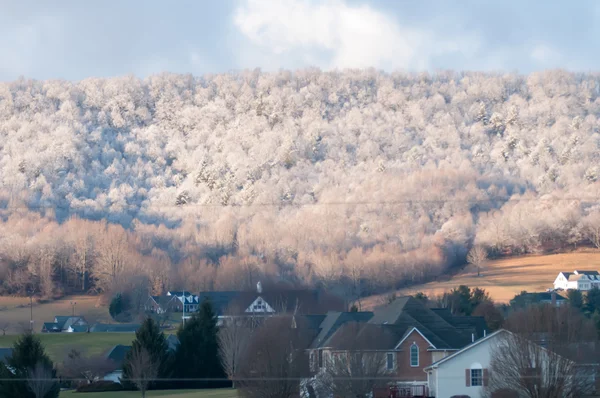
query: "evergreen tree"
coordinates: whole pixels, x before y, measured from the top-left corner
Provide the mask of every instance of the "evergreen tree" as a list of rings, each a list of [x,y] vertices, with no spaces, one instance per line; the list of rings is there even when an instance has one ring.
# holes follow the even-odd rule
[[[582,309],[583,307],[583,296],[581,291],[576,289],[570,289],[569,291],[568,289],[567,297],[571,306],[575,308]]]
[[[27,333],[19,338],[15,343],[13,347],[12,356],[7,359],[6,365],[0,362],[0,398],[58,398],[60,391],[60,386],[57,380],[56,370],[53,363],[47,355],[39,339],[30,333]],[[40,374],[45,375],[45,380],[40,380],[39,377],[30,377]]]
[[[111,302],[109,306],[109,312],[112,318],[114,319],[123,312],[123,302],[121,293],[117,293],[115,297],[111,300]]]
[[[132,349],[126,354],[123,370],[123,380],[126,382],[131,379],[131,368],[127,365],[132,359],[133,352],[139,352],[144,348],[148,353],[152,362],[158,367],[157,378],[162,381],[150,383],[150,388],[162,388],[166,387],[168,383],[164,380],[170,378],[173,372],[173,357],[169,349],[164,333],[160,331],[159,325],[151,318],[146,318],[136,333],[136,338],[132,343]]]
[[[210,300],[205,299],[202,303],[198,312],[194,313],[191,318],[187,320],[184,326],[179,329],[178,334],[179,344],[175,355],[177,370],[177,377],[185,379],[222,378],[226,378],[219,356],[217,330],[217,320]],[[186,387],[204,388],[207,387],[217,387],[223,383],[214,382],[199,381],[195,382],[185,382]]]
[[[600,310],[600,290],[598,287],[594,287],[587,292],[586,297],[586,308],[588,312],[593,314],[594,313],[598,310]]]

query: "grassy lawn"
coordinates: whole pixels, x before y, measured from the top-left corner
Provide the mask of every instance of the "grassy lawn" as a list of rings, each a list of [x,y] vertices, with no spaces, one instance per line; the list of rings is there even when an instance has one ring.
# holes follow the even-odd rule
[[[475,270],[466,268],[448,280],[432,282],[397,291],[396,296],[409,295],[422,291],[429,295],[440,294],[460,285],[484,288],[495,301],[507,303],[517,294],[524,290],[531,292],[542,292],[549,288],[553,287],[553,283],[559,272],[563,271],[584,270],[600,270],[600,251],[591,249],[585,249],[577,252],[549,255],[537,255],[514,257],[491,261],[483,269],[479,278]],[[367,298],[362,302],[363,308],[371,309],[384,303],[386,295],[380,295]]]
[[[40,338],[52,360],[56,363],[60,363],[66,355],[68,351],[71,347],[81,349],[90,354],[97,354],[104,353],[115,345],[120,344],[129,345],[135,338],[135,333],[66,333],[46,334],[38,333],[35,335]],[[4,336],[0,336],[0,347],[10,347],[19,336],[17,335],[8,335]]]
[[[215,390],[175,390],[151,391],[147,393],[147,397],[180,398],[237,398],[237,393],[231,389],[217,389]],[[60,398],[122,398],[120,397],[127,398],[139,397],[142,395],[137,391],[115,392],[87,393],[77,393],[73,391],[66,391],[61,393]]]

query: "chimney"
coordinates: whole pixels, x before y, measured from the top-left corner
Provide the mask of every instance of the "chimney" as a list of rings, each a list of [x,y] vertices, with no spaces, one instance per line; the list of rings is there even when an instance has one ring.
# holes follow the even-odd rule
[[[472,342],[476,341],[475,340],[475,335],[476,334],[472,333]]]
[[[557,292],[553,291],[551,293],[551,300],[552,306],[556,307],[556,293]]]
[[[257,293],[260,293],[258,294],[262,293],[262,285],[260,281],[258,282],[257,283]]]

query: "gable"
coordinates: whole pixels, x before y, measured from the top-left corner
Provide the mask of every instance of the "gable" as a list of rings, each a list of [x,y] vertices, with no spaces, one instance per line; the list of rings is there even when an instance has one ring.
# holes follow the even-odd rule
[[[406,349],[414,343],[416,343],[419,347],[424,348],[431,348],[435,349],[436,347],[415,327],[410,330],[407,333],[399,342],[396,346],[396,349]]]
[[[250,305],[245,311],[247,313],[273,313],[276,311],[260,296],[258,296]]]
[[[464,361],[468,362],[472,359],[480,359],[476,362],[482,362],[482,358],[489,358],[492,343],[493,345],[503,333],[510,333],[505,330],[501,329],[481,339],[446,357],[424,369],[439,368],[444,366],[453,367],[457,366]],[[489,359],[487,361],[489,364]]]

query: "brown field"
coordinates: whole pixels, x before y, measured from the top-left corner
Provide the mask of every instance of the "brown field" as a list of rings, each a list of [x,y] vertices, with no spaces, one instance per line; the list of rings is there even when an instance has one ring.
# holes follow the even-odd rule
[[[53,321],[55,315],[68,315],[72,314],[72,308],[70,302],[76,302],[75,309],[75,315],[84,315],[89,322],[106,322],[110,321],[110,317],[107,306],[100,304],[100,298],[96,296],[71,296],[60,299],[44,303],[37,303],[34,298],[33,307],[34,331],[39,332],[43,322],[49,322]],[[17,333],[23,331],[23,328],[29,326],[30,318],[30,300],[26,297],[0,297],[0,322],[9,322],[11,325],[7,333]]]
[[[506,303],[521,291],[540,292],[552,287],[554,280],[560,271],[587,270],[600,270],[600,251],[589,249],[570,253],[547,255],[536,255],[506,258],[489,262],[481,272],[481,276],[477,277],[477,271],[467,267],[446,281],[436,281],[399,290],[394,293],[398,296],[409,295],[421,291],[430,296],[440,294],[460,285],[484,288],[495,301]],[[391,293],[368,297],[362,303],[362,308],[371,309],[385,303],[386,299]]]

